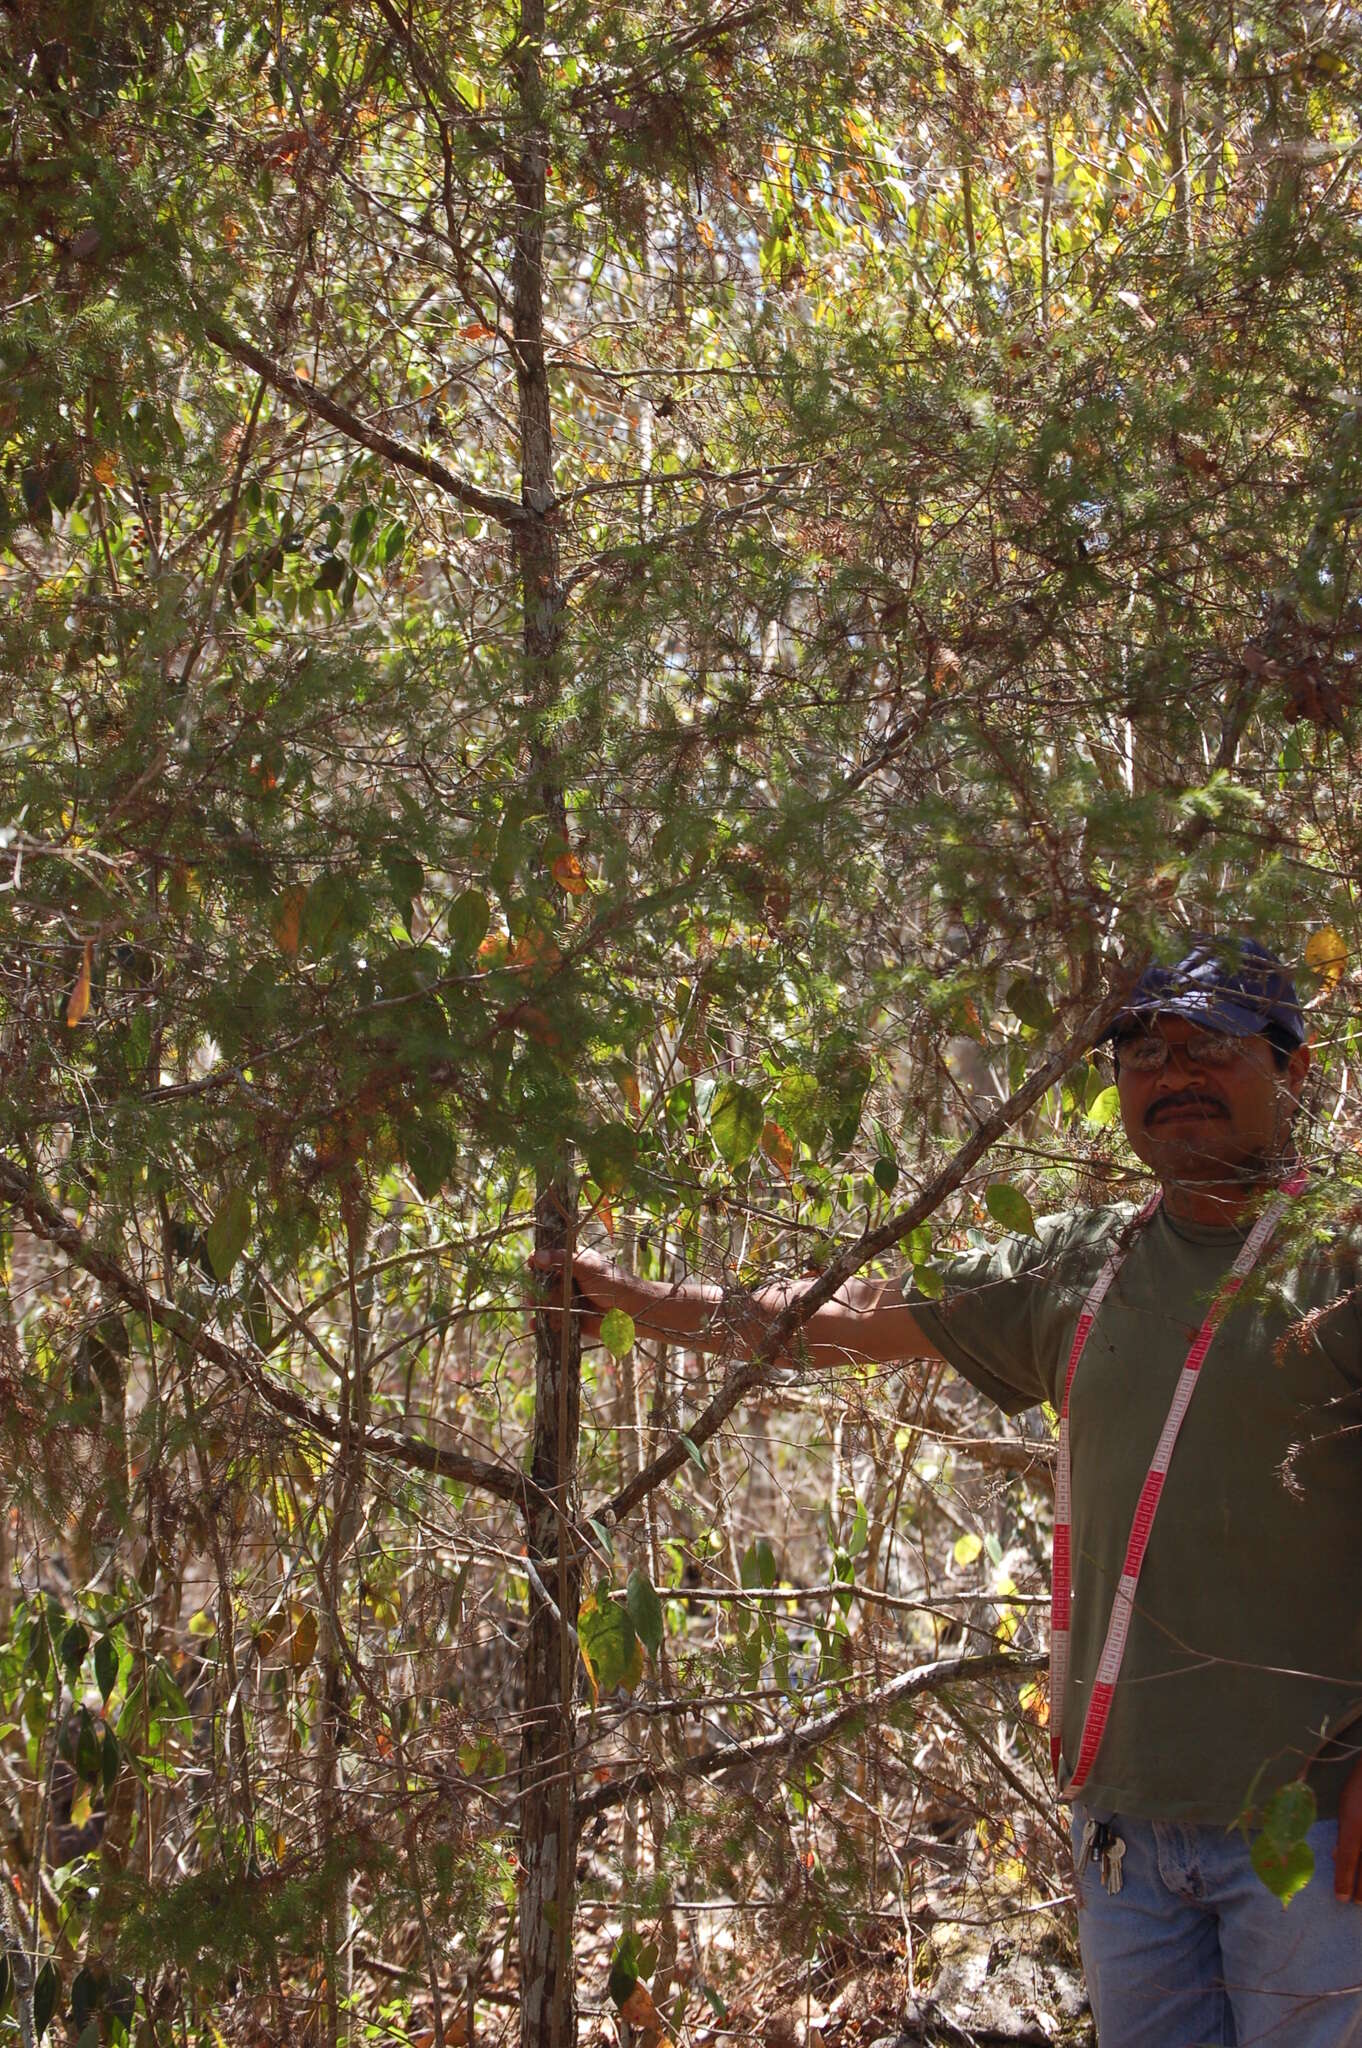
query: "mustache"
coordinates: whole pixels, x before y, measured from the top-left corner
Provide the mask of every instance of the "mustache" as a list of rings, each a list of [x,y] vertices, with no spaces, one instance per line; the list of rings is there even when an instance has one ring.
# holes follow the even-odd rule
[[[1152,1105],[1145,1115],[1146,1126],[1153,1126],[1165,1113],[1188,1109],[1205,1110],[1217,1115],[1228,1114],[1224,1101],[1209,1091],[1194,1089],[1162,1097]]]

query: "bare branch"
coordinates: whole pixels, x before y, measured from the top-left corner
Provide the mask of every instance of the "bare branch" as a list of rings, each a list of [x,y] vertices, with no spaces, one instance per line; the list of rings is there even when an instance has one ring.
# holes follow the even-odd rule
[[[0,1199],[18,1208],[35,1234],[57,1247],[126,1305],[188,1345],[195,1353],[249,1387],[272,1409],[337,1444],[343,1436],[339,1420],[293,1391],[270,1381],[255,1360],[210,1334],[169,1301],[151,1291],[89,1241],[13,1162],[0,1156]],[[365,1452],[403,1466],[469,1485],[523,1507],[530,1491],[525,1477],[509,1465],[445,1449],[419,1437],[367,1429],[359,1440]]]
[[[219,350],[251,369],[280,396],[325,421],[347,437],[399,467],[427,480],[467,509],[513,528],[533,515],[516,500],[503,494],[487,492],[459,477],[438,460],[366,423],[355,412],[284,368],[262,350],[215,319],[205,321],[206,336]]]
[[[951,1684],[999,1676],[1026,1676],[1043,1669],[1047,1661],[1044,1655],[1000,1651],[940,1660],[917,1668],[810,1721],[745,1742],[713,1746],[670,1767],[637,1769],[579,1800],[576,1811],[579,1824],[671,1781],[722,1776],[730,1770],[774,1762],[795,1763],[843,1734],[880,1721],[909,1700]]]

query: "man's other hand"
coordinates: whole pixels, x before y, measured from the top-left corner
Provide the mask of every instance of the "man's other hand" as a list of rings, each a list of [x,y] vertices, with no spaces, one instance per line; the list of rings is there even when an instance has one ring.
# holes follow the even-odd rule
[[[571,1278],[574,1312],[580,1316],[583,1342],[598,1342],[602,1317],[612,1308],[622,1308],[642,1324],[654,1290],[600,1253],[580,1247],[573,1253]],[[536,1251],[530,1258],[531,1271],[538,1279],[545,1294],[529,1306],[553,1313],[562,1302],[562,1278],[567,1258],[565,1251]]]

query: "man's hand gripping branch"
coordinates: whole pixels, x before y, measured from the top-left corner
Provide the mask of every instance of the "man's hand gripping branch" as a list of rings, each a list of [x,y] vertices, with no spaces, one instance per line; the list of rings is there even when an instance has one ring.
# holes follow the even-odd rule
[[[573,1257],[572,1272],[584,1342],[598,1338],[602,1316],[616,1308],[630,1315],[640,1336],[683,1345],[691,1349],[741,1354],[757,1349],[764,1324],[771,1323],[810,1285],[809,1281],[775,1282],[745,1296],[698,1279],[672,1283],[639,1278],[594,1250],[579,1249]],[[940,1359],[941,1355],[917,1324],[897,1281],[853,1278],[812,1314],[801,1331],[808,1360],[815,1365],[898,1362],[910,1359]],[[562,1275],[565,1253],[536,1253],[531,1263],[536,1272]]]

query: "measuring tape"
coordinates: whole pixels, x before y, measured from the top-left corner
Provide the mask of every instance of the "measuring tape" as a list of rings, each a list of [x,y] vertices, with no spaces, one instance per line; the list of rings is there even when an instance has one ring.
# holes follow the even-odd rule
[[[1084,1721],[1076,1763],[1068,1782],[1059,1786],[1060,1798],[1072,1799],[1089,1777],[1104,1735],[1127,1644],[1137,1587],[1171,1458],[1203,1364],[1226,1310],[1268,1245],[1291,1198],[1304,1187],[1307,1177],[1303,1170],[1288,1180],[1254,1225],[1214,1299],[1185,1359],[1135,1510],[1122,1567]],[[1163,1197],[1160,1189],[1146,1203],[1127,1238],[1107,1257],[1082,1306],[1069,1356],[1060,1415],[1051,1597],[1050,1752],[1056,1782],[1060,1779],[1064,1697],[1069,1667],[1072,1596],[1070,1401],[1075,1375],[1102,1302],[1131,1248],[1132,1235],[1153,1217]]]

